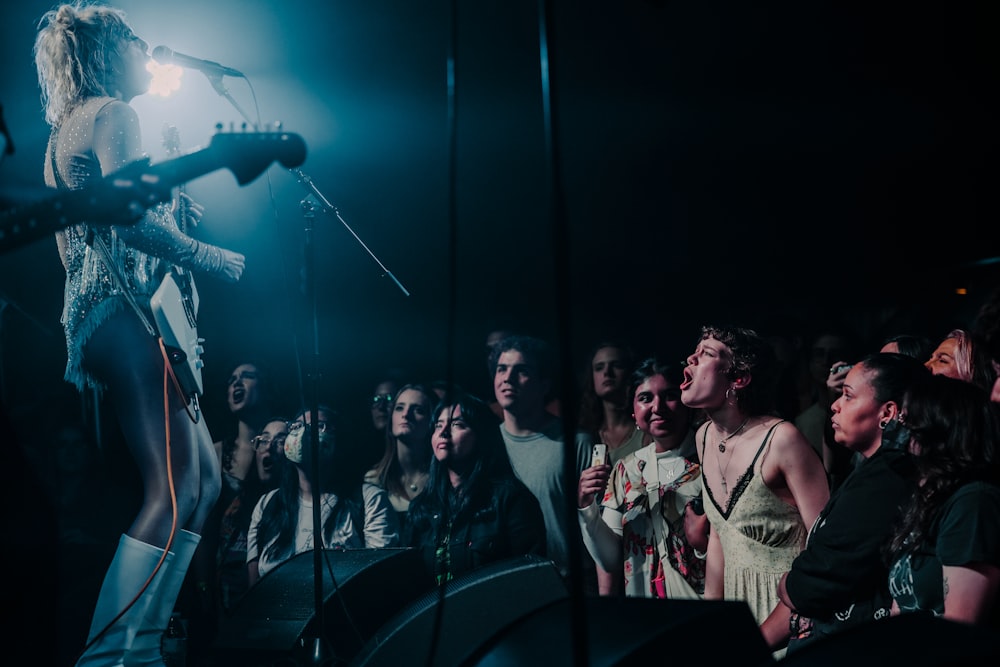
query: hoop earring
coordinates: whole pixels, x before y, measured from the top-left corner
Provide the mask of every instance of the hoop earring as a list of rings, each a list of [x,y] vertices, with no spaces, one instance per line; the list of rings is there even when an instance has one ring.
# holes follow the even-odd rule
[[[731,387],[726,390],[725,397],[727,401],[731,404],[735,404],[736,393],[735,388]]]
[[[884,430],[887,426],[889,422],[888,418],[887,420],[883,420],[879,421],[878,425],[881,430]]]

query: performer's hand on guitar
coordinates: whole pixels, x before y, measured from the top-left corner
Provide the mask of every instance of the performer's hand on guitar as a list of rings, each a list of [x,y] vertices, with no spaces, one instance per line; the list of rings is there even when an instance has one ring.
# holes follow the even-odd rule
[[[178,224],[181,229],[186,230],[190,230],[198,226],[204,214],[205,207],[194,200],[184,191],[180,191],[174,199],[172,209],[175,216],[184,215],[184,220],[178,219]]]

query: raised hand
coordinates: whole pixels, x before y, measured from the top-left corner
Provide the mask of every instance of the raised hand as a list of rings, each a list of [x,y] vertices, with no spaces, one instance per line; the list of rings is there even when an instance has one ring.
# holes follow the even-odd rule
[[[611,466],[606,464],[589,467],[581,473],[578,486],[578,507],[583,508],[589,507],[597,497],[603,497],[611,472]]]

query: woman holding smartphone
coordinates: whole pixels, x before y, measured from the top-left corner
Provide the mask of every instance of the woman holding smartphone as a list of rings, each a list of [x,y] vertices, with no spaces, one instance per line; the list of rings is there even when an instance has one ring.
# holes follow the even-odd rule
[[[581,473],[578,491],[579,520],[588,551],[601,567],[619,577],[627,597],[698,599],[704,591],[704,550],[707,546],[707,519],[692,506],[702,495],[701,467],[697,459],[690,411],[680,400],[681,368],[650,358],[641,363],[632,376],[629,391],[630,401],[638,427],[652,438],[652,443],[628,455],[614,465],[597,463]]]

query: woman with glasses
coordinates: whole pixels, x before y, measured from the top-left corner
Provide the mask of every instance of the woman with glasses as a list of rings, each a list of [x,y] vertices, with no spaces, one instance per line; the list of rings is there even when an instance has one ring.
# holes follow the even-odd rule
[[[334,411],[325,405],[317,409],[318,456],[319,478],[314,478],[313,414],[309,411],[301,411],[289,426],[283,445],[286,462],[281,467],[277,488],[265,493],[254,507],[247,536],[247,564],[250,587],[277,566],[295,555],[315,548],[313,506],[317,496],[320,503],[320,531],[323,548],[378,548],[399,546],[398,520],[385,490],[374,484],[362,482],[351,459],[350,447],[339,446]]]
[[[360,453],[363,458],[363,470],[367,471],[377,463],[383,455],[390,416],[390,411],[400,383],[393,379],[385,379],[378,382],[368,396],[367,406],[371,417],[371,429],[365,428],[359,430],[363,435],[359,443]]]
[[[382,487],[387,491],[393,506],[403,519],[409,508],[411,500],[423,492],[428,480],[431,461],[431,413],[438,401],[437,393],[423,384],[406,384],[399,389],[392,403],[389,425],[387,429],[384,454],[376,466],[366,474],[365,479]]]
[[[205,523],[201,541],[195,551],[182,602],[190,602],[190,608],[185,610],[189,621],[189,645],[195,651],[214,634],[219,614],[231,608],[227,601],[236,599],[219,588],[224,580],[231,579],[238,590],[246,589],[245,548],[246,529],[249,522],[249,513],[261,492],[260,460],[256,441],[271,418],[271,380],[263,365],[255,361],[245,360],[233,367],[225,382],[226,403],[233,422],[226,426],[224,435],[213,444],[221,464],[221,493]],[[241,512],[242,532],[236,553],[227,561],[225,544],[233,527],[226,522]],[[226,575],[222,568],[231,567],[234,559],[240,560],[239,573]],[[285,420],[280,420],[285,431]]]
[[[221,520],[220,538],[217,558],[218,568],[217,576],[219,609],[225,614],[230,612],[249,586],[246,567],[247,555],[247,543],[252,511],[261,497],[278,486],[282,466],[285,462],[284,443],[289,431],[289,423],[280,417],[267,422],[259,435],[254,438],[255,464],[240,493],[228,507]]]
[[[198,569],[195,580],[189,583],[195,588],[192,594],[196,603],[184,613],[188,620],[189,649],[194,657],[209,649],[219,624],[229,615],[248,589],[247,553],[248,535],[253,508],[264,494],[277,487],[284,458],[283,448],[289,425],[285,418],[274,417],[266,421],[258,435],[251,440],[254,451],[254,464],[236,495],[225,509],[218,523],[212,552],[197,555],[208,562]]]

